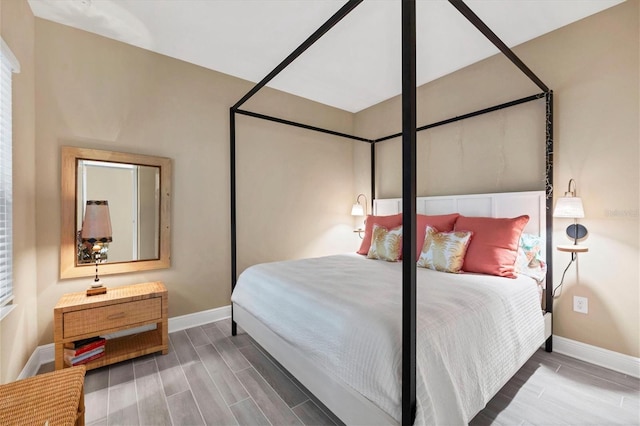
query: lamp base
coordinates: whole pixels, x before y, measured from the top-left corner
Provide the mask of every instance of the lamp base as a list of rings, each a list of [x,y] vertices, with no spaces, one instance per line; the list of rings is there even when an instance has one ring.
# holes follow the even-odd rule
[[[86,290],[86,295],[88,296],[92,296],[102,294],[106,294],[107,292],[107,288],[103,286],[99,287],[92,287]]]

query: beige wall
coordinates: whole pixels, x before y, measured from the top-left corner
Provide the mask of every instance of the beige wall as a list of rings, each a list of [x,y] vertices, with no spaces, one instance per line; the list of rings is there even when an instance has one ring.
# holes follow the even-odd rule
[[[237,137],[240,142],[237,153],[238,163],[243,166],[238,172],[238,193],[243,195],[238,199],[238,267],[240,271],[253,264],[290,258],[314,257],[327,253],[326,247],[331,247],[334,253],[353,251],[359,247],[352,232],[351,205],[355,197],[351,183],[353,179],[352,166],[353,141],[320,136],[305,130],[274,124],[265,124],[253,118],[239,117]]]
[[[555,92],[555,196],[562,196],[570,178],[575,178],[587,215],[581,222],[591,231],[585,244],[590,247],[567,272],[563,291],[555,302],[554,331],[557,335],[636,357],[640,356],[639,191],[639,13],[637,0],[630,1],[517,47],[514,52]],[[544,189],[539,172],[544,173],[542,159],[544,135],[544,104],[537,101],[511,111],[503,111],[458,123],[420,135],[418,189],[419,195],[437,195],[445,193],[510,191]],[[521,76],[516,68],[499,55],[444,77],[420,88],[418,94],[418,124],[422,125],[539,92],[538,88]],[[400,99],[395,98],[356,114],[355,131],[374,138],[400,131]],[[399,140],[380,144],[376,152],[378,197],[399,197],[401,193]],[[356,190],[368,191],[369,156],[366,148],[356,147],[354,161]],[[568,254],[553,252],[555,285],[570,259]],[[554,223],[554,244],[567,244],[564,230],[571,222],[557,218]],[[589,315],[572,312],[572,295],[589,297]],[[533,150],[525,150],[531,138],[538,141]]]
[[[543,190],[545,167],[543,142],[545,137],[545,101],[541,99],[527,104],[505,109],[482,116],[423,131],[418,134],[417,153],[417,196],[491,192]],[[401,137],[376,144],[376,190],[378,198],[400,197],[402,184],[401,162]],[[371,114],[373,118],[367,117],[369,110],[358,116],[358,127],[369,127],[368,123],[382,121],[378,114]],[[435,90],[425,97],[437,100],[448,95],[441,90]],[[382,108],[374,107],[372,111],[379,112]],[[421,93],[427,93],[426,86],[422,88]],[[438,121],[425,119],[421,123]],[[369,159],[369,154],[363,154],[364,158]],[[365,170],[371,168],[367,163]]]
[[[21,72],[13,75],[13,215],[14,291],[16,308],[0,322],[0,383],[4,383],[15,379],[21,371],[38,343],[37,330],[38,307],[37,302],[38,294],[36,268],[36,223],[35,213],[36,209],[35,184],[36,175],[35,164],[35,120],[34,45],[34,18],[27,3],[21,0],[2,0],[0,8],[0,34],[20,62]]]
[[[229,107],[253,86],[248,82],[52,22],[36,19],[37,153],[37,197],[39,205],[48,206],[37,211],[38,245],[38,342],[44,344],[52,341],[52,308],[62,293],[85,290],[90,279],[58,280],[60,204],[60,146],[68,145],[163,156],[173,159],[172,230],[172,265],[171,269],[103,277],[108,287],[152,280],[165,281],[169,291],[169,316],[173,317],[228,305],[230,296],[229,167]],[[352,201],[352,142],[300,131],[246,117],[238,117],[238,144],[239,262],[240,270],[249,264],[263,261],[354,250],[357,244],[351,231],[350,205]],[[246,108],[351,133],[353,122],[352,114],[267,89],[248,104]]]

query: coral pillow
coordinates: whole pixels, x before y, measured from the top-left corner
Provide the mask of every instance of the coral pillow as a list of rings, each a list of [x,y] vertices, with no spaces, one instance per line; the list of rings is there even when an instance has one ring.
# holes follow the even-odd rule
[[[373,226],[378,225],[390,229],[397,227],[402,225],[402,214],[386,216],[378,216],[368,215],[365,224],[365,234],[359,250],[357,252],[358,254],[367,255],[370,249],[373,232]]]
[[[472,272],[515,278],[515,263],[517,257],[520,237],[529,219],[528,214],[514,218],[471,217],[459,216],[455,222],[455,231],[470,231],[474,234],[468,247],[464,260],[463,271]]]
[[[401,252],[402,238],[402,226],[397,227],[390,230],[382,226],[374,225],[371,245],[366,258],[372,259],[387,260],[385,261],[395,262],[399,260]]]
[[[457,212],[452,214],[440,215],[427,215],[417,214],[416,219],[416,241],[417,245],[416,249],[417,257],[419,258],[425,241],[427,225],[433,228],[440,232],[448,232],[453,231],[456,220],[460,216]]]
[[[466,251],[472,235],[472,232],[439,232],[433,227],[427,226],[424,244],[416,266],[435,270],[443,272],[458,273],[462,268]]]

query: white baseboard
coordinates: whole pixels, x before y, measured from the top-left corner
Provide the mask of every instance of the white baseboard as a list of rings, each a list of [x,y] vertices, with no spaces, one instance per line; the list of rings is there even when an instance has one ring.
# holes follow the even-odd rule
[[[168,321],[168,332],[170,333],[206,324],[231,317],[231,305],[221,307],[171,318]],[[32,354],[25,366],[18,377],[18,380],[36,375],[41,365],[49,362],[53,362],[55,358],[54,343],[38,346]]]
[[[625,374],[635,377],[640,378],[640,358],[634,357],[605,349],[554,335],[553,338],[553,351],[565,355]]]
[[[168,331],[170,333],[206,324],[230,317],[231,315],[231,305],[221,307],[217,308],[185,315],[177,317],[169,318]]]
[[[630,356],[554,335],[553,340],[553,351],[628,375],[640,378],[640,358]],[[231,316],[231,305],[177,317],[169,318],[169,333],[195,327],[227,318]],[[37,347],[20,374],[18,380],[35,375],[42,364],[54,361],[54,344],[50,344]]]
[[[37,347],[30,357],[27,363],[17,378],[19,380],[27,378],[36,375],[41,365],[54,360],[54,343]]]

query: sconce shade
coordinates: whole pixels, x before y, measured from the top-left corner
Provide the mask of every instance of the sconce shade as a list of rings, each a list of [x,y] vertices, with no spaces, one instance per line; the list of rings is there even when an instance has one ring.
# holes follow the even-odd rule
[[[573,196],[565,196],[557,199],[555,208],[553,214],[554,217],[565,218],[584,218],[584,210],[581,198]]]
[[[354,216],[365,216],[366,214],[367,197],[363,194],[359,194],[356,199],[356,204],[353,204],[351,214]],[[363,205],[360,201],[360,197],[364,198],[364,202]]]
[[[83,242],[88,242],[93,244],[97,242],[105,243],[112,242],[112,230],[109,212],[108,201],[104,200],[88,200],[86,205],[81,234],[81,238]]]
[[[364,216],[364,210],[362,205],[358,203],[359,204],[353,204],[352,208],[351,215],[356,216]]]

